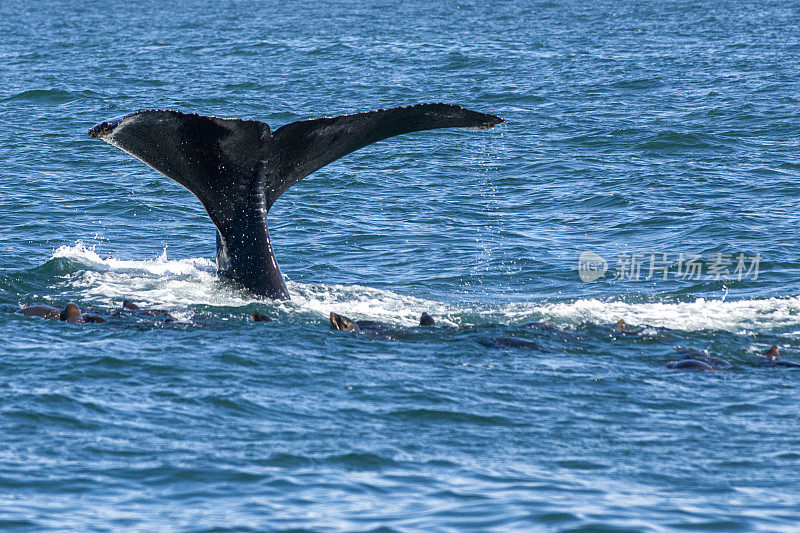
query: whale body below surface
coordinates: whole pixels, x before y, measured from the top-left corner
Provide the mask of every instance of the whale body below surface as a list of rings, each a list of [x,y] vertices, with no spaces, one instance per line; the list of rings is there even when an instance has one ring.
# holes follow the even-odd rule
[[[281,194],[304,177],[351,152],[380,140],[410,132],[447,127],[486,129],[504,122],[500,117],[473,111],[452,104],[430,103],[293,122],[272,132],[267,124],[254,120],[221,118],[168,110],[143,110],[100,123],[89,130],[90,136],[104,141],[128,153],[186,188],[198,198],[217,228],[217,267],[220,274],[228,277],[258,296],[288,301],[289,294],[273,253],[267,225],[267,213]]]

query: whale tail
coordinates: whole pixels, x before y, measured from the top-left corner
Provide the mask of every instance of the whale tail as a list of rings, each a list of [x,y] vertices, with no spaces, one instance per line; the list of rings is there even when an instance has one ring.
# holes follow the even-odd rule
[[[165,110],[144,110],[103,122],[89,130],[90,137],[101,139],[133,156],[186,188],[198,198],[217,228],[217,269],[257,295],[278,299],[288,299],[289,295],[275,260],[266,223],[267,212],[282,193],[309,174],[355,150],[386,138],[411,132],[445,127],[490,128],[504,121],[499,117],[472,111],[453,104],[424,104],[294,122],[280,128],[273,133],[267,124],[254,120],[231,119]]]

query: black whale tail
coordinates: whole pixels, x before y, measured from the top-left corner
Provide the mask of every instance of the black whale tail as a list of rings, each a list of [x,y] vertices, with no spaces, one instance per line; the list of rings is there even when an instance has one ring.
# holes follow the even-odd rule
[[[456,105],[440,104],[424,104],[294,122],[271,132],[267,124],[253,120],[229,119],[165,110],[140,111],[101,123],[89,130],[90,137],[101,139],[131,155],[185,187],[199,199],[217,228],[217,263],[219,271],[257,295],[277,299],[288,299],[289,295],[275,260],[266,223],[267,212],[280,195],[299,180],[331,162],[355,150],[386,138],[415,131],[449,127],[488,129],[504,121],[500,117],[468,110]]]

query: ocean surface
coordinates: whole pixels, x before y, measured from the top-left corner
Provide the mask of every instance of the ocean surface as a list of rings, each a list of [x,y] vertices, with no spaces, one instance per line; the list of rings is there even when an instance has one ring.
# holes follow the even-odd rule
[[[800,4],[796,1],[638,1],[280,2],[76,2],[31,0],[0,2],[0,527],[18,530],[267,531],[797,531],[800,526],[800,369],[770,366],[761,354],[776,344],[786,360],[800,360]],[[123,152],[86,136],[90,126],[137,109],[163,108],[266,121],[273,129],[296,120],[423,102],[450,102],[503,117],[508,123],[488,131],[436,130],[404,135],[364,148],[318,171],[283,194],[268,215],[273,244],[292,297],[290,302],[259,301],[216,275],[214,226],[192,194]],[[108,322],[78,325],[12,313],[25,303],[62,306],[71,301]],[[379,331],[335,332],[329,312],[385,323]],[[724,358],[732,368],[695,372],[669,366],[685,356]],[[123,299],[175,316],[119,311]],[[437,327],[417,327],[422,311],[436,318]],[[273,322],[253,323],[253,310],[269,315]],[[629,331],[613,330],[621,318]]]

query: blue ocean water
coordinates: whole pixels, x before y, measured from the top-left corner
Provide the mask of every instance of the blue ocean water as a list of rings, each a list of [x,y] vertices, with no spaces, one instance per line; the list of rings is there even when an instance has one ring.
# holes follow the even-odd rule
[[[800,359],[800,269],[796,222],[800,199],[800,5],[795,1],[539,2],[193,2],[30,2],[0,2],[0,325],[0,526],[23,530],[92,530],[529,531],[796,531],[800,523],[799,369],[762,366],[761,352],[777,344],[786,359]],[[293,299],[285,303],[261,302],[216,277],[214,228],[198,201],[182,188],[129,156],[87,136],[94,123],[138,109],[165,108],[266,121],[273,129],[295,120],[438,100],[500,115],[508,122],[492,131],[438,130],[410,134],[364,148],[318,171],[289,190],[270,211],[271,238]],[[106,314],[109,323],[76,325],[13,314],[22,303],[62,305],[70,301]],[[667,367],[683,347],[706,352],[734,364],[727,370],[689,372]],[[330,330],[329,312],[388,324],[382,332],[357,334]],[[171,312],[178,320],[113,312],[123,299]],[[437,318],[437,328],[414,327],[424,310]],[[268,324],[248,320],[254,309],[276,319]],[[630,335],[612,330],[619,318],[630,324]]]

